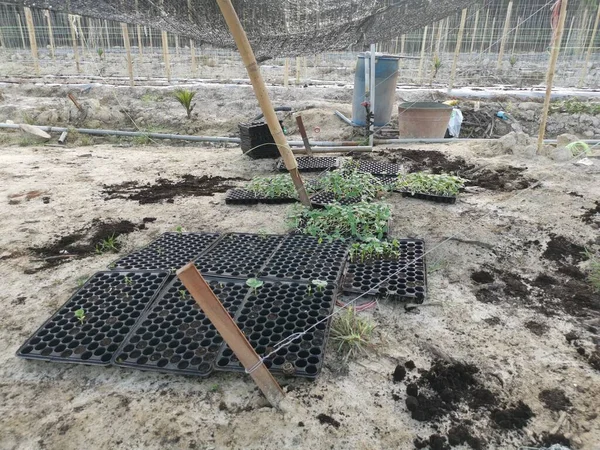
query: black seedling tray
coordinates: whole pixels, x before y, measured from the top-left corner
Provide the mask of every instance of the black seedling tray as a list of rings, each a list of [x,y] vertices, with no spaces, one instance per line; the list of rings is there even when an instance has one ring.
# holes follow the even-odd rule
[[[195,263],[202,274],[224,277],[228,277],[245,279],[256,277],[269,258],[284,239],[283,235],[265,235],[233,233],[226,235],[213,247],[196,259]]]
[[[378,179],[384,186],[391,186],[395,184],[397,182],[398,178],[397,176],[381,175],[374,175],[374,177]]]
[[[331,204],[336,203],[343,205],[349,205],[361,202],[361,197],[349,198],[335,199],[335,195],[330,192],[319,192],[311,197],[311,205],[318,207],[324,207]]]
[[[299,172],[318,172],[337,169],[339,166],[339,158],[335,157],[322,157],[304,156],[296,157]],[[277,170],[282,171],[288,171],[282,159],[277,162]]]
[[[217,241],[220,235],[216,233],[187,233],[169,232],[163,234],[156,240],[143,249],[126,256],[112,263],[109,267],[119,270],[169,270],[178,269],[196,258],[204,251]]]
[[[325,242],[319,243],[317,238],[301,234],[289,234],[278,249],[271,257],[259,276],[271,279],[311,282],[313,280],[319,280],[336,283],[341,275],[348,252],[348,244],[342,241]]]
[[[249,294],[244,305],[235,316],[236,323],[243,332],[259,356],[264,357],[272,352],[277,344],[293,334],[305,331],[314,326],[310,331],[279,350],[263,363],[274,374],[312,378],[318,375],[322,367],[330,320],[329,316],[333,311],[336,295],[336,288],[334,284],[330,284],[320,290],[311,284],[279,281],[265,281],[264,285]],[[244,368],[230,348],[225,343],[218,356],[215,369],[221,371],[245,372]]]
[[[23,358],[95,365],[109,365],[114,353],[158,293],[169,275],[168,272],[149,271],[145,272],[111,271],[104,271],[95,274],[49,319],[18,349],[17,355]],[[75,315],[75,310],[84,309],[85,318],[82,323]]]
[[[252,122],[250,123],[240,123],[239,126],[242,153],[254,159],[265,158],[275,158],[281,155],[280,154],[268,126],[265,122]],[[282,125],[281,120],[279,125]]]
[[[353,160],[349,162],[348,161],[348,165],[357,164],[357,170],[361,172],[371,173],[369,174],[377,175],[396,176],[401,173],[403,168],[402,165],[396,164],[373,161],[361,160]]]
[[[169,373],[202,376],[207,376],[214,370],[214,363],[223,340],[220,335],[182,284],[179,279],[174,279],[164,290],[116,352],[113,363],[118,366]],[[242,280],[220,279],[205,277],[211,288],[231,316],[240,308],[249,289]]]
[[[281,204],[298,202],[296,198],[286,197],[282,196],[278,197],[260,197],[259,195],[244,189],[232,189],[227,192],[226,201],[225,199],[226,204],[255,204],[259,203],[272,204]]]
[[[426,271],[424,254],[425,250],[424,241],[420,240],[400,239],[399,257],[395,259],[380,259],[362,262],[358,261],[348,263],[343,280],[342,288],[344,293],[366,294],[370,296],[384,297],[394,300],[407,300],[422,304],[426,295]],[[392,277],[380,285],[378,285],[389,277]]]
[[[437,203],[454,204],[456,203],[457,197],[453,196],[443,196],[435,195],[420,193],[413,193],[404,191],[400,191],[403,197],[415,198],[418,199],[432,201]]]

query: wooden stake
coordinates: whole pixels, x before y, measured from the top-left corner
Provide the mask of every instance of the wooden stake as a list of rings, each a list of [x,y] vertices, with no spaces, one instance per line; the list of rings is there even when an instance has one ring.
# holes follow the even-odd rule
[[[436,41],[435,53],[439,55],[440,51],[441,42],[442,36],[443,25],[443,21],[440,21],[438,25],[437,42]]]
[[[136,30],[138,45],[138,51],[140,56],[143,56],[143,43],[141,33],[141,26],[139,25],[137,25]]]
[[[461,20],[457,40],[453,62],[451,73],[450,82],[448,92],[450,92],[454,86],[456,72],[458,60],[460,53],[464,32],[466,22],[467,14],[467,10],[466,8],[462,10]]]
[[[488,53],[491,53],[494,43],[493,38],[494,40],[494,34],[496,21],[496,17],[494,17],[492,23],[491,31],[490,36],[489,46],[487,50]]]
[[[250,78],[255,94],[271,133],[284,162],[286,167],[290,173],[298,194],[300,201],[307,207],[311,206],[310,200],[307,193],[299,172],[297,162],[288,144],[268,94],[267,89],[249,41],[230,0],[216,0],[232,34]]]
[[[583,52],[583,48],[585,45],[586,39],[587,37],[588,17],[589,12],[586,6],[584,13],[579,29],[578,37],[577,41],[578,41],[577,47],[575,50],[576,55],[581,55]],[[600,10],[600,5],[598,5],[598,6]]]
[[[76,17],[76,21],[79,38],[80,42],[80,46],[85,55],[86,44],[85,46],[85,37],[82,29],[81,22],[81,16],[78,15],[74,17]]]
[[[40,70],[38,56],[38,51],[35,30],[31,9],[27,7],[24,7],[24,11],[29,38],[30,44],[30,48],[34,63],[34,68],[36,75],[40,75]]]
[[[546,127],[550,104],[554,77],[557,62],[560,51],[567,13],[568,0],[562,0],[559,22],[557,31],[553,43],[553,47],[546,80],[547,87],[540,128],[538,139],[538,153],[541,153],[543,146],[543,142],[545,135]]]
[[[50,11],[46,10],[45,9],[44,14],[46,18],[48,29],[49,41],[51,58],[55,60],[55,43],[53,33]]]
[[[501,69],[504,55],[506,42],[510,28],[511,15],[513,6],[513,1],[511,0],[508,5],[506,17],[504,27],[501,38],[501,42],[498,59],[497,65],[497,69]]]
[[[599,5],[592,34],[588,47],[585,61],[581,76],[579,82],[578,87],[582,87],[585,81],[593,49],[600,21],[600,7]]]
[[[417,77],[418,83],[421,83],[422,77],[423,68],[424,60],[426,45],[428,30],[428,26],[425,26],[423,34],[421,49],[420,59],[418,73]]]
[[[180,36],[176,35],[175,35],[175,43],[176,55],[179,59],[180,55],[179,37]]]
[[[127,64],[128,71],[130,82],[130,86],[134,86],[134,79],[132,61],[131,48],[129,35],[128,30],[128,25],[124,23],[121,23],[122,32],[124,44],[126,50]]]
[[[300,83],[300,58],[298,57],[296,57],[296,85],[299,85]]]
[[[194,42],[191,38],[190,41],[190,51],[191,59],[192,73],[195,77],[197,74],[197,60],[195,50],[195,46]]]
[[[77,72],[81,74],[79,54],[77,42],[76,31],[76,17],[73,15],[68,15],[68,19],[71,37],[74,54],[74,58]]]
[[[163,58],[165,66],[165,72],[167,79],[170,84],[171,81],[171,74],[170,61],[168,43],[168,36],[166,31],[162,31],[161,34],[162,42]]]
[[[305,129],[301,115],[297,115],[296,118],[297,125],[303,141],[305,147],[306,153],[310,156],[314,156],[310,145],[308,136]]]
[[[522,19],[520,16],[518,19],[517,25],[515,29],[513,43],[511,55],[512,54],[516,53],[515,52],[518,34],[520,27]]]
[[[480,49],[479,53],[482,54],[483,52],[484,47],[485,43],[485,38],[487,33],[489,21],[489,7],[486,11],[486,17],[484,25],[483,33],[482,33]]]
[[[480,12],[478,8],[476,11],[474,26],[472,38],[471,42],[470,53],[473,53],[474,49],[475,41],[477,33],[477,29],[479,20],[479,16]]]
[[[285,58],[284,65],[284,87],[288,87],[289,83],[289,58]]]
[[[6,49],[6,46],[2,32],[1,28],[0,30],[0,47],[3,47],[1,48]]]
[[[107,49],[110,49],[111,47],[111,43],[110,36],[108,28],[108,23],[106,19],[104,21],[104,26],[106,35],[107,43]]]
[[[19,30],[23,49],[26,49],[27,47],[24,34],[23,29],[21,18],[19,13],[17,11],[16,16]]]
[[[192,262],[177,271],[177,275],[188,291],[228,345],[245,368],[247,370],[257,368],[249,374],[272,406],[278,408],[285,395],[282,389],[264,364],[257,365],[261,360],[244,335],[196,268]]]

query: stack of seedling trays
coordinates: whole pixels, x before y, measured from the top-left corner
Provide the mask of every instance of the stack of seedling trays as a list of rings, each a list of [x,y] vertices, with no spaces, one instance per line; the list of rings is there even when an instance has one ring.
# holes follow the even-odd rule
[[[299,172],[322,172],[337,169],[339,166],[339,157],[324,157],[304,156],[296,157]],[[284,162],[280,159],[277,164],[277,170],[282,171],[287,171]]]
[[[167,233],[148,246],[111,264],[112,271],[99,272],[92,277],[45,323],[18,350],[17,355],[24,358],[98,365],[113,365],[144,370],[208,377],[214,370],[239,371],[244,370],[219,334],[175,275],[174,270],[193,260],[225,308],[236,321],[260,356],[269,356],[266,363],[274,373],[313,378],[321,371],[332,311],[338,292],[338,285],[347,256],[348,246],[344,242],[321,243],[315,238],[299,234],[275,235],[188,233]],[[272,355],[275,344],[293,334],[309,330],[306,334]],[[248,278],[255,278],[258,285],[248,286]]]
[[[266,123],[261,121],[261,122],[240,123],[239,127],[242,153],[254,159],[269,158],[277,158],[280,154],[276,145],[273,137]],[[281,120],[279,125],[282,125]]]

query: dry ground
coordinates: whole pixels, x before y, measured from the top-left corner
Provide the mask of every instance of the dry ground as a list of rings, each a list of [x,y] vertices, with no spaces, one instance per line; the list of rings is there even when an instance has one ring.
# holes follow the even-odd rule
[[[541,273],[555,273],[559,263],[541,257],[553,232],[578,245],[599,246],[599,230],[580,218],[600,197],[600,159],[591,167],[552,163],[545,159],[517,161],[508,156],[481,158],[477,149],[456,145],[428,148],[465,156],[468,161],[491,167],[508,164],[528,167],[525,176],[544,181],[538,189],[512,192],[474,190],[462,196],[457,205],[440,205],[393,196],[388,200],[394,212],[393,235],[425,238],[429,250],[459,229],[462,241],[448,241],[429,254],[429,303],[408,314],[400,304],[384,301],[370,314],[377,325],[376,343],[370,353],[344,366],[329,347],[324,370],[315,382],[282,379],[295,410],[284,415],[266,406],[256,388],[247,376],[217,373],[205,380],[129,370],[36,362],[17,359],[14,354],[23,341],[75,291],[78,280],[106,267],[116,255],[91,256],[35,272],[39,265],[29,247],[45,245],[90,223],[94,219],[125,219],[137,223],[150,216],[157,219],[143,229],[122,237],[122,255],[144,245],[160,234],[180,226],[189,231],[285,232],[286,206],[268,205],[245,207],[224,205],[225,194],[203,197],[176,197],[173,203],[146,204],[120,199],[105,201],[101,186],[133,180],[153,182],[157,177],[175,179],[184,174],[248,178],[273,171],[271,162],[243,159],[239,149],[157,146],[124,148],[108,145],[61,149],[38,146],[0,148],[0,276],[2,280],[0,328],[0,449],[70,449],[93,448],[153,449],[188,448],[211,449],[386,449],[411,449],[416,435],[426,437],[435,431],[430,424],[414,421],[406,409],[404,385],[393,383],[391,375],[397,364],[412,359],[420,369],[428,369],[435,355],[431,345],[457,359],[477,365],[481,382],[506,401],[524,400],[536,414],[522,433],[498,431],[487,417],[465,409],[461,414],[474,420],[473,430],[487,440],[486,449],[509,449],[533,442],[533,434],[551,430],[559,421],[559,413],[547,409],[537,397],[542,389],[561,388],[572,403],[560,432],[571,438],[573,449],[600,449],[600,375],[564,336],[573,330],[579,335],[578,344],[588,355],[593,351],[598,310],[577,314],[554,309],[551,316],[525,298],[506,295],[490,303],[480,302],[474,294],[480,289],[471,279],[471,273],[484,267],[505,283],[507,273],[519,274],[528,283]],[[340,422],[339,428],[318,422],[317,415],[326,414]],[[540,337],[524,325],[531,321],[539,323]],[[29,200],[20,195],[33,191],[44,193]],[[439,431],[445,432],[448,422],[442,422]]]

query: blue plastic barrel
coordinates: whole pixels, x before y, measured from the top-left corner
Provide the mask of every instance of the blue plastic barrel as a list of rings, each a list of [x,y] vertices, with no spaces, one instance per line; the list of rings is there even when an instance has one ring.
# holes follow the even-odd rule
[[[398,75],[399,63],[399,57],[384,55],[376,55],[375,78],[375,113],[374,122],[375,126],[384,126],[390,122],[395,100],[395,92]],[[369,57],[361,53],[358,58],[355,74],[353,102],[352,122],[357,126],[366,126],[366,114],[365,107],[360,104],[366,100],[365,95],[365,63],[370,64]]]

